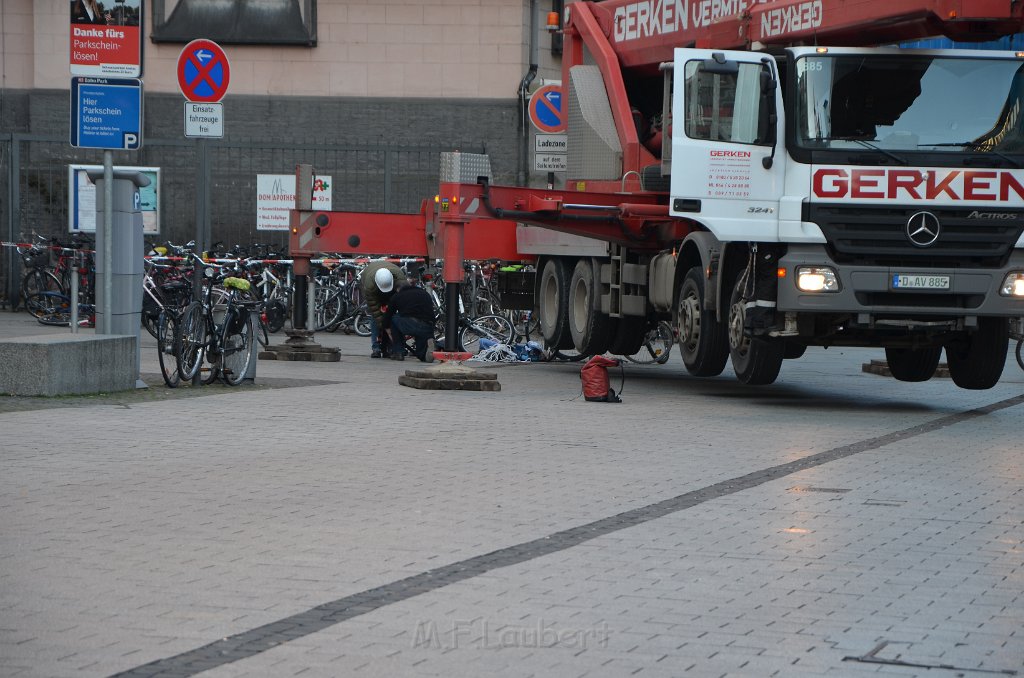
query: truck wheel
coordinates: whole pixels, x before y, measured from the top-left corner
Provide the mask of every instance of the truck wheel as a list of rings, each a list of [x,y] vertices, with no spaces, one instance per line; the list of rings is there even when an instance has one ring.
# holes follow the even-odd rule
[[[886,348],[885,353],[889,369],[893,377],[898,380],[908,382],[922,382],[931,379],[937,367],[942,350],[942,346],[913,349],[901,348]]]
[[[963,342],[946,346],[946,356],[951,378],[956,385],[964,389],[981,390],[992,388],[1000,379],[1007,356],[1009,332],[1007,318],[984,317],[979,319],[978,329]]]
[[[725,324],[717,320],[715,310],[707,310],[702,307],[705,290],[705,282],[702,267],[695,267],[687,271],[680,291],[677,309],[677,322],[679,330],[679,342],[684,366],[691,375],[704,377],[717,376],[723,371],[729,356],[729,347]]]
[[[564,261],[559,258],[551,258],[544,263],[541,273],[539,291],[539,311],[541,331],[547,346],[553,350],[570,349],[574,347],[569,327],[568,309],[569,303],[569,279]]]
[[[568,300],[568,321],[570,333],[576,350],[585,355],[593,355],[602,354],[607,351],[611,336],[612,322],[609,316],[594,308],[595,297],[600,294],[597,282],[596,268],[589,259],[582,259],[577,262],[570,281]]]
[[[744,332],[744,317],[746,299],[742,296],[747,273],[741,272],[734,285],[730,301],[728,324],[729,347],[732,364],[737,377],[743,383],[750,385],[765,385],[773,383],[777,378],[784,358],[785,348],[784,342],[778,339],[749,337]]]

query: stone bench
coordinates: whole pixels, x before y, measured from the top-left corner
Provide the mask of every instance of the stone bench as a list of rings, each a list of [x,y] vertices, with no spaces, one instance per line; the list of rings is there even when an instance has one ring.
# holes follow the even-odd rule
[[[0,393],[24,396],[49,396],[123,391],[135,388],[138,377],[136,350],[136,337],[123,335],[67,334],[34,335],[0,340]]]

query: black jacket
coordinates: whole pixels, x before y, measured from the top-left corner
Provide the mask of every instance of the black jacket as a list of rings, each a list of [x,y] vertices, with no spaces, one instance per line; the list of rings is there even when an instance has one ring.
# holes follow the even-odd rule
[[[384,317],[384,326],[390,326],[391,319],[396,313],[405,318],[416,318],[433,325],[435,318],[434,308],[431,296],[422,288],[411,285],[406,285],[393,294],[388,302],[387,311]]]

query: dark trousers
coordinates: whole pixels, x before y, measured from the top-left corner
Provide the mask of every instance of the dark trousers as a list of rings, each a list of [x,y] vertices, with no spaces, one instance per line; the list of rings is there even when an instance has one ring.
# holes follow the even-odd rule
[[[391,319],[392,352],[404,352],[405,336],[412,336],[415,341],[415,355],[419,358],[424,358],[428,340],[433,338],[433,324],[418,318],[406,317],[396,314]]]

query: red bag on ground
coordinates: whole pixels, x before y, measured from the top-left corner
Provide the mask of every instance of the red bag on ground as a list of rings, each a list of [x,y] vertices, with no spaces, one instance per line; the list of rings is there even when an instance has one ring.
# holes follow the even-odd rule
[[[593,356],[580,370],[583,393],[586,401],[597,402],[622,402],[610,387],[609,377],[607,368],[621,364],[619,360],[607,358],[603,356]]]

